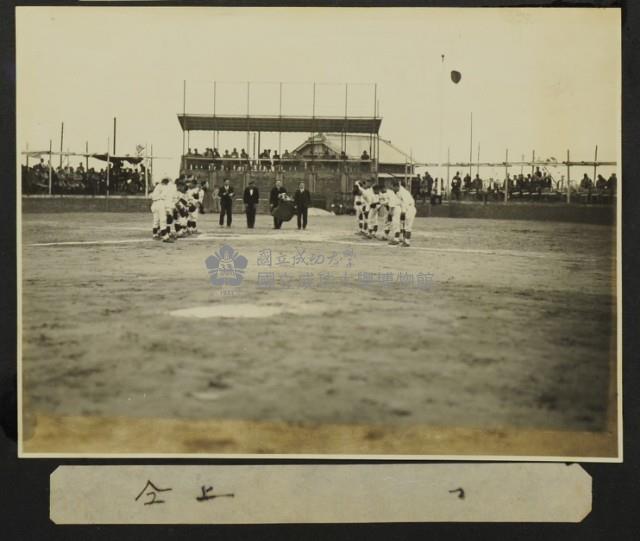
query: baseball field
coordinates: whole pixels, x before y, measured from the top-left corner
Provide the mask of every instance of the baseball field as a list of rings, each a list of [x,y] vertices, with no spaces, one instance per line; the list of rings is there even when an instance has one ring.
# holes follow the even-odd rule
[[[513,455],[609,457],[616,456],[616,357],[615,228],[608,226],[535,221],[416,218],[411,248],[401,248],[356,236],[353,216],[311,216],[307,231],[297,231],[293,219],[276,232],[268,216],[258,215],[256,230],[246,230],[242,214],[234,217],[233,228],[220,228],[214,215],[200,216],[199,235],[168,244],[152,240],[150,214],[84,212],[22,215],[22,354],[23,452],[107,455],[116,453],[223,454]],[[205,261],[225,245],[234,248],[236,269],[244,270],[237,285],[212,285]]]

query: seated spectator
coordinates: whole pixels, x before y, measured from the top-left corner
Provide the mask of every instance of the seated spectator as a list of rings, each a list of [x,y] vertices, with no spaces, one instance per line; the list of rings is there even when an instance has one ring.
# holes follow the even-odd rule
[[[76,169],[76,173],[82,175],[84,175],[85,172],[83,164],[82,165],[81,161]]]
[[[240,153],[241,165],[245,170],[250,170],[251,167],[250,160],[248,153],[246,152],[244,148],[242,148]]]
[[[467,173],[463,179],[463,190],[465,191],[469,191],[471,188],[471,177],[469,173]]]
[[[221,157],[219,152],[217,148],[213,148],[213,167],[216,171],[220,170],[221,166]]]
[[[368,163],[367,163],[370,159],[370,157],[365,149],[362,153],[360,158],[362,163],[361,164],[361,170],[363,171],[367,171],[370,167]]]
[[[433,188],[434,180],[428,172],[425,172],[425,176],[424,181],[425,179],[426,196],[430,198],[432,193]]]
[[[593,182],[588,176],[586,172],[580,182],[580,189],[583,190],[590,191],[593,186]]]
[[[452,197],[456,199],[456,200],[460,200],[462,181],[459,172],[457,171],[451,182],[451,191]]]
[[[411,179],[411,193],[414,198],[415,199],[419,197],[421,184],[422,178],[421,180],[420,174],[416,174],[415,178]]]
[[[273,166],[274,170],[279,170],[280,164],[280,157],[277,151],[274,151],[273,158]]]
[[[603,191],[605,190],[607,186],[607,182],[605,179],[602,175],[598,175],[597,178],[596,184],[595,186],[598,191]]]
[[[479,174],[476,174],[476,175],[473,182],[473,187],[476,191],[478,194],[481,190],[482,192],[483,184],[482,180],[479,176]]]
[[[288,171],[290,170],[292,165],[290,159],[291,161],[291,155],[287,149],[286,148],[281,158],[282,163],[284,171]]]
[[[617,178],[615,173],[613,173],[609,178],[607,181],[607,191],[609,191],[612,195],[616,193],[617,185]]]
[[[233,159],[230,163],[232,169],[235,170],[239,169],[240,163],[237,159],[239,156],[237,149],[237,148],[234,147],[230,155]]]
[[[200,155],[197,148],[194,149],[194,154],[195,156],[199,156]]]

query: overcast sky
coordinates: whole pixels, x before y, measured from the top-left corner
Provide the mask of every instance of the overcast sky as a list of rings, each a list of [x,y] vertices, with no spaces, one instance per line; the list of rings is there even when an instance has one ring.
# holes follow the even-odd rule
[[[117,153],[134,155],[136,144],[153,144],[155,154],[170,157],[155,169],[176,176],[183,138],[176,116],[183,109],[183,80],[187,80],[187,113],[211,113],[213,109],[213,80],[217,80],[216,112],[246,114],[246,81],[251,81],[251,114],[279,114],[279,81],[284,83],[282,114],[312,114],[312,82],[317,81],[316,115],[344,115],[345,83],[351,83],[348,101],[349,115],[374,115],[374,82],[383,119],[380,134],[421,161],[438,161],[440,149],[440,113],[443,117],[443,158],[449,146],[452,160],[469,160],[469,113],[474,119],[473,160],[480,144],[481,161],[503,160],[507,147],[511,159],[532,156],[564,158],[569,147],[572,159],[591,160],[597,144],[600,159],[615,160],[618,156],[620,77],[620,22],[618,9],[414,9],[218,8],[30,7],[17,9],[18,146],[33,149],[59,148],[60,123],[65,121],[64,149],[82,152],[88,140],[90,152],[105,152],[115,116],[118,120]],[[220,134],[220,149],[246,146],[246,134]],[[210,133],[191,133],[191,147],[202,149],[213,144]],[[282,149],[296,147],[307,134],[290,134],[282,137]],[[264,133],[261,147],[278,148],[278,136]],[[453,68],[463,73],[457,86],[448,77]]]

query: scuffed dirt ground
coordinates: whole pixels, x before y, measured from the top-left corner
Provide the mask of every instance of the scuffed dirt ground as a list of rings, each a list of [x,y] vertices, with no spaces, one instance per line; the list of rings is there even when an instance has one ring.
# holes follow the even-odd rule
[[[24,214],[23,219],[23,363],[25,410],[24,449],[29,452],[102,452],[89,442],[100,441],[103,452],[128,452],[271,453],[321,452],[334,454],[347,453],[447,454],[447,446],[430,446],[425,433],[446,433],[452,454],[531,454],[589,456],[584,437],[573,454],[554,437],[546,437],[544,447],[522,438],[518,447],[488,443],[484,435],[502,431],[578,433],[608,434],[613,447],[600,443],[591,452],[605,454],[615,447],[612,385],[615,362],[615,253],[614,228],[579,224],[451,219],[416,219],[413,248],[401,249],[355,237],[352,217],[311,217],[309,231],[297,232],[290,221],[281,232],[272,231],[267,217],[258,215],[258,229],[247,231],[238,215],[232,229],[219,229],[214,216],[201,216],[201,237],[168,245],[148,240],[149,216],[136,214]],[[249,260],[245,280],[226,295],[209,283],[204,261],[227,242]],[[169,314],[178,309],[226,304],[276,307],[283,313],[267,318],[179,318]],[[166,444],[141,449],[132,442],[146,419],[150,430],[163,423],[208,427],[201,438],[175,430],[175,449]],[[432,288],[360,283],[357,273],[432,273]],[[280,253],[291,259],[297,249],[326,258],[324,263],[280,267],[275,264]],[[292,281],[290,288],[257,286],[257,272],[286,273]],[[130,448],[121,434],[110,438],[109,419],[132,420]],[[260,445],[225,429],[230,423],[260,432]],[[352,266],[327,264],[327,256],[353,249]],[[272,250],[273,267],[256,266],[259,250]],[[462,446],[452,436],[463,430],[477,435]],[[313,274],[313,286],[300,287],[303,272]],[[388,435],[415,434],[401,446]],[[332,444],[314,446],[309,439],[316,433]],[[329,437],[331,426],[353,437]],[[75,434],[65,419],[82,419]],[[322,275],[330,274],[335,283],[318,283]],[[215,438],[216,422],[225,436]]]

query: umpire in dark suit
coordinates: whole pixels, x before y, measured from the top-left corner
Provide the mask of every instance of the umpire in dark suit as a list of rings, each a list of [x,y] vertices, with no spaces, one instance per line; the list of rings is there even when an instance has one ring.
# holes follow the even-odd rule
[[[230,186],[229,179],[225,179],[223,185],[218,192],[218,196],[220,200],[220,210],[219,225],[223,227],[225,215],[226,219],[227,227],[230,227],[232,222],[232,208],[233,204],[234,190],[232,186]]]
[[[303,182],[300,182],[299,186],[294,195],[294,201],[297,218],[297,224],[298,230],[302,229],[306,229],[308,218],[308,209],[311,204],[311,199],[310,192],[306,190]]]
[[[245,205],[247,224],[247,228],[255,228],[256,208],[259,201],[259,192],[254,181],[250,181],[248,186],[244,189],[243,200]]]
[[[270,190],[270,209],[272,212],[279,205],[281,200],[280,196],[287,193],[287,191],[282,184],[281,180],[276,180],[274,187]],[[274,229],[280,229],[283,222],[279,219],[274,216],[273,218],[274,222]]]

